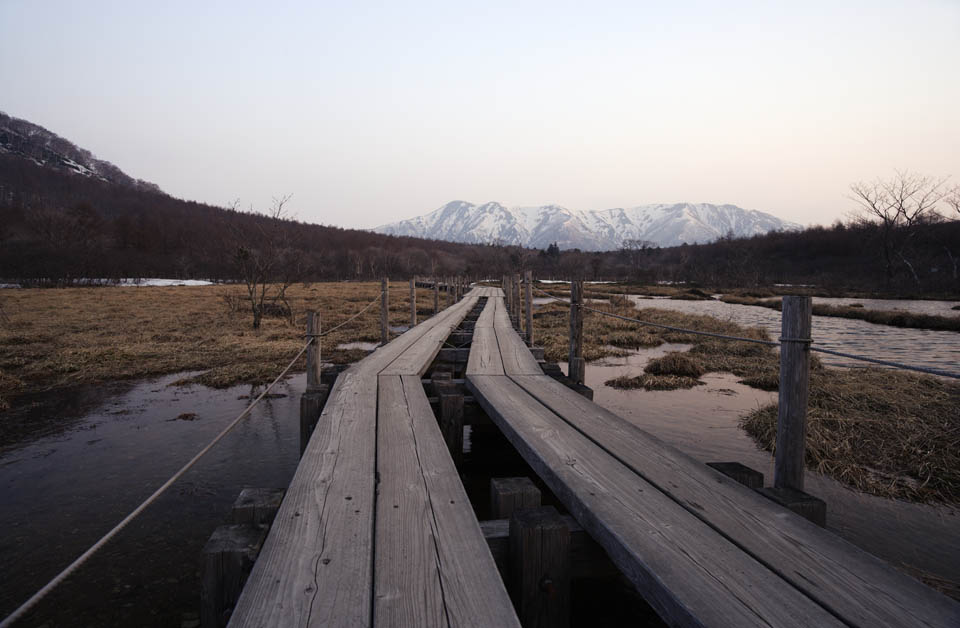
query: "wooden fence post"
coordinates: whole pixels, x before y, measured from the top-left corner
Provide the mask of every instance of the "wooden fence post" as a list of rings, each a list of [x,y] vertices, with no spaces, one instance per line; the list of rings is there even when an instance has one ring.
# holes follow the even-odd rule
[[[306,326],[307,324],[307,336],[311,341],[306,353],[307,388],[305,389],[309,392],[317,390],[320,386],[321,382],[321,317],[319,312],[313,311],[309,311],[307,314]]]
[[[435,316],[439,311],[439,280],[435,276],[433,282],[434,296],[433,309]]]
[[[516,330],[519,330],[521,318],[520,279],[520,273],[513,273],[512,285],[514,308],[512,315],[513,321],[513,325]]]
[[[416,276],[410,280],[410,327],[412,328],[417,325],[417,314],[416,291]]]
[[[528,270],[524,273],[525,318],[526,338],[528,346],[532,347],[534,343],[532,304],[532,271]]]
[[[383,278],[381,281],[381,288],[382,292],[381,297],[381,345],[386,345],[389,340],[389,285],[388,278]]]
[[[300,399],[300,454],[302,455],[318,420],[325,402],[329,388],[321,383],[322,370],[321,353],[321,317],[319,312],[309,311],[307,315],[307,337],[312,339],[312,343],[308,348],[306,353],[307,363],[306,367],[307,377],[307,386]]]
[[[568,377],[577,384],[585,384],[585,361],[583,357],[583,281],[573,280],[571,284],[570,309],[569,353],[568,362]]]
[[[789,488],[802,491],[804,484],[805,445],[806,414],[809,388],[810,354],[809,348],[812,326],[812,297],[784,296],[782,306],[782,319],[778,415],[774,477],[774,488]]]

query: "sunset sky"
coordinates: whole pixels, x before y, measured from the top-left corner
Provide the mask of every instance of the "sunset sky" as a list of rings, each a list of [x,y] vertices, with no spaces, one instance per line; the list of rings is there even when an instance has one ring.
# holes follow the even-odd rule
[[[832,2],[629,2],[425,3],[55,2],[4,0],[0,3],[0,110],[43,126],[175,196],[218,204],[266,207],[273,197],[292,194],[291,206],[301,220],[364,228],[425,213],[453,199],[521,205],[558,204],[577,209],[596,209],[664,202],[731,203],[805,224],[833,222],[853,208],[847,192],[851,182],[891,176],[896,168],[960,179],[960,0]]]

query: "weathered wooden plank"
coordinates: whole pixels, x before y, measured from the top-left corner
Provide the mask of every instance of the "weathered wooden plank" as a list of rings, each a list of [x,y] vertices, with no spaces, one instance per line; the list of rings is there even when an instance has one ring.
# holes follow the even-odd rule
[[[443,347],[445,341],[450,334],[460,323],[476,302],[476,297],[471,296],[450,307],[439,315],[424,323],[433,323],[426,326],[424,331],[417,336],[415,341],[409,346],[380,373],[384,375],[398,375],[413,374],[422,375]]]
[[[668,624],[695,626],[768,626],[772,625],[835,626],[843,625],[823,608],[684,509],[542,405],[508,377],[467,376],[467,384],[479,402],[530,465],[625,574]]]
[[[502,360],[504,372],[508,375],[537,375],[544,374],[539,364],[532,354],[527,346],[512,327],[497,326],[495,330]]]
[[[942,595],[894,569],[882,561],[800,517],[791,515],[748,488],[693,459],[622,418],[591,402],[547,376],[512,378],[526,391],[651,484],[668,494],[688,511],[837,615],[851,626],[960,626],[960,604]]]
[[[375,475],[374,468],[376,413],[376,377],[369,370],[377,362],[365,359],[338,377],[271,530],[231,619],[230,626],[370,626]]]
[[[374,625],[379,627],[446,626],[446,613],[435,543],[435,528],[430,496],[427,491],[420,463],[414,426],[400,376],[380,376],[378,396],[377,469],[380,478],[376,510],[376,550],[374,570]]]
[[[490,296],[474,328],[466,371],[469,374],[504,375],[504,369],[496,334],[493,327],[495,312],[498,306],[502,308],[502,300]]]
[[[420,477],[426,492],[429,511],[418,520],[419,525],[430,530],[435,544],[434,558],[439,575],[447,619],[451,627],[520,626],[515,613],[452,460],[442,439],[419,378],[415,376],[402,376],[403,388],[415,449],[414,459],[419,465]],[[409,564],[399,564],[397,576],[410,587]],[[378,534],[377,543],[378,560],[384,541]],[[417,591],[406,591],[405,596],[417,596]],[[379,601],[382,592],[378,588],[376,596]],[[399,625],[426,625],[414,622]],[[393,503],[383,502],[392,510]],[[401,544],[405,544],[404,537],[398,537]]]

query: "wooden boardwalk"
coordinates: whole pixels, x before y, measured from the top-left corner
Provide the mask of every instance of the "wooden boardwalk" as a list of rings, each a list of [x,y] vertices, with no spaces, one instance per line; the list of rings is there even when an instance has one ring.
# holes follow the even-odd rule
[[[505,314],[502,295],[488,300],[475,331],[465,382],[481,406],[580,524],[601,546],[667,623],[688,626],[960,626],[960,605],[828,532],[684,454],[545,375],[520,350],[522,343]]]
[[[575,519],[602,546],[616,565],[668,624],[688,626],[959,626],[960,606],[837,537],[685,455],[546,376],[511,324],[499,288],[475,288],[461,301],[405,333],[352,366],[338,378],[229,625],[240,626],[520,626],[420,381],[449,334],[484,296],[485,306],[475,326],[464,379],[476,400]]]
[[[448,337],[485,291],[477,288],[461,301],[405,333],[352,366],[338,378],[231,619],[230,626],[520,626],[437,424],[420,380]]]

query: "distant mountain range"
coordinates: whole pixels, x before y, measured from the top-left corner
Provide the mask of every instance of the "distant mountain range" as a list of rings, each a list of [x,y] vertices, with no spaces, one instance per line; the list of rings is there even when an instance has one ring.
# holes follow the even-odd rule
[[[676,203],[587,211],[575,210],[555,205],[509,208],[495,202],[478,205],[463,201],[453,201],[426,215],[377,227],[374,231],[386,234],[426,238],[465,243],[487,243],[517,245],[544,249],[554,242],[562,249],[578,248],[591,251],[614,250],[637,244],[662,247],[709,242],[731,233],[738,238],[772,231],[802,229],[801,225],[780,219],[770,214],[729,205]]]
[[[0,112],[0,154],[8,154],[24,158],[40,166],[63,173],[72,174],[138,189],[145,189],[160,192],[159,187],[155,184],[131,177],[109,162],[98,159],[90,152],[38,125]]]

